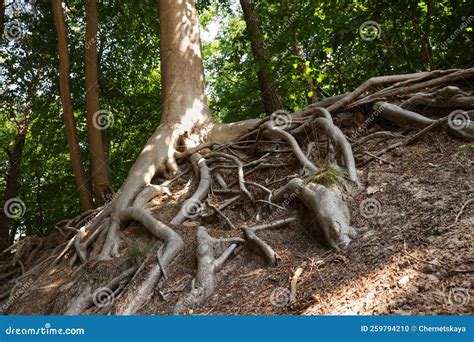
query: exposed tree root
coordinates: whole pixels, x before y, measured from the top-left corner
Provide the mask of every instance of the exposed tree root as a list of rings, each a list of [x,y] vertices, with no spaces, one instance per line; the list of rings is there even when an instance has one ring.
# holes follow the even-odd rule
[[[423,129],[435,123],[437,121],[414,112],[402,108],[396,105],[385,102],[376,102],[373,108],[383,117],[400,125],[414,127]],[[440,122],[447,131],[452,134],[469,141],[474,141],[474,122],[471,121],[467,112],[463,112],[461,118],[452,117],[452,123],[448,120]],[[459,124],[455,121],[459,119]]]
[[[128,315],[136,313],[147,301],[153,293],[154,288],[162,276],[166,274],[165,270],[182,249],[184,247],[184,243],[180,236],[167,226],[154,218],[151,214],[138,207],[134,207],[124,210],[120,217],[122,222],[131,219],[142,223],[154,236],[163,241],[163,243],[157,252],[157,265],[152,268],[147,278],[142,284],[133,299],[125,309],[117,314],[121,314]]]
[[[217,152],[213,152],[208,155],[209,158],[218,157],[219,157],[232,160],[236,165],[238,168],[238,180],[239,186],[242,192],[252,201],[254,201],[252,194],[249,192],[245,184],[243,165],[239,159],[238,157],[232,156],[228,154]]]
[[[249,242],[253,250],[262,255],[266,262],[271,266],[276,266],[278,257],[274,251],[269,245],[256,235],[256,232],[265,229],[276,228],[290,224],[296,220],[295,218],[288,218],[286,219],[278,220],[267,224],[251,227],[243,227],[242,230],[246,238]]]
[[[208,235],[206,228],[200,226],[197,231],[197,235],[198,245],[196,255],[198,262],[197,274],[192,283],[192,288],[190,293],[177,302],[174,311],[175,314],[183,313],[186,309],[194,305],[201,303],[211,296],[215,290],[216,282],[215,275],[222,267],[224,263],[230,256],[237,246],[236,243],[241,243],[245,240],[239,238],[215,239]],[[215,258],[216,248],[225,243],[233,243],[219,257]]]
[[[284,131],[275,126],[270,120],[269,122],[265,123],[263,127],[267,131],[271,134],[279,138],[281,138],[288,142],[294,153],[296,157],[303,167],[311,172],[315,172],[320,171],[318,167],[308,159],[299,146],[295,138],[291,134]]]
[[[118,295],[118,292],[124,287],[120,284],[129,280],[138,268],[137,266],[132,266],[120,275],[114,278],[104,286],[93,291],[92,290],[90,285],[86,285],[86,286],[81,293],[70,305],[64,315],[79,315],[94,305],[103,306],[111,305],[114,297]]]
[[[311,183],[306,185],[302,179],[293,179],[280,189],[273,194],[272,200],[278,203],[290,198],[297,198],[301,200],[305,206],[312,214],[311,224],[307,227],[315,237],[322,238],[330,248],[338,251],[347,246],[356,235],[355,229],[350,226],[350,214],[348,208],[341,198],[332,191],[322,185]]]
[[[400,107],[406,109],[412,109],[419,105],[440,108],[471,109],[474,109],[474,96],[470,96],[469,94],[462,91],[457,87],[453,86],[448,86],[431,93],[417,93],[401,104]]]
[[[385,89],[370,95],[351,104],[350,109],[364,104],[371,103],[384,99],[392,98],[399,95],[413,93],[423,89],[436,88],[450,83],[455,81],[469,79],[474,77],[474,68],[462,70],[456,69],[441,71],[437,70],[430,73],[422,73],[407,75],[407,80],[413,79],[417,79],[416,75],[423,76],[437,76],[444,74],[443,76],[433,78],[423,82],[416,82],[410,85],[404,84],[399,84],[394,87]],[[377,82],[379,86],[381,83]]]
[[[209,192],[210,186],[212,180],[210,171],[205,159],[199,154],[196,153],[191,156],[191,161],[198,165],[200,179],[199,184],[196,190],[192,196],[188,200],[184,201],[180,211],[173,219],[170,223],[173,225],[177,225],[183,223],[187,219],[191,217],[195,217],[200,214],[201,207],[203,202],[207,196]]]
[[[208,299],[216,289],[216,274],[235,249],[237,243],[245,242],[271,266],[277,265],[277,252],[257,235],[260,230],[280,227],[292,223],[296,219],[281,217],[289,212],[286,207],[293,201],[299,203],[299,215],[306,217],[305,229],[334,251],[347,247],[357,232],[350,225],[350,212],[344,200],[348,191],[316,183],[318,173],[335,163],[344,168],[351,183],[359,184],[353,150],[369,156],[365,162],[375,159],[392,163],[380,156],[398,147],[410,144],[439,127],[465,140],[474,141],[474,126],[467,110],[474,107],[472,91],[461,90],[462,79],[474,78],[474,69],[460,70],[455,69],[412,74],[376,77],[367,81],[352,92],[323,100],[291,114],[287,125],[279,125],[273,116],[227,125],[216,124],[189,116],[178,122],[167,122],[161,125],[147,143],[114,200],[101,208],[85,212],[75,218],[57,223],[55,233],[60,241],[43,256],[43,244],[28,237],[2,253],[13,256],[8,264],[2,265],[0,300],[12,306],[13,300],[26,295],[29,291],[19,292],[24,284],[33,284],[44,274],[70,265],[77,280],[79,270],[92,262],[108,260],[120,254],[120,239],[122,225],[131,220],[141,223],[157,240],[156,262],[153,254],[139,267],[135,265],[101,284],[83,285],[65,309],[65,314],[103,313],[134,314],[144,307],[167,276],[173,262],[184,247],[182,230],[220,218],[230,229],[228,234],[239,233],[239,228],[229,210],[240,210],[240,215],[249,220],[269,223],[242,228],[245,240],[239,237],[216,239],[210,236],[204,227],[197,228],[198,247],[196,252],[198,267],[191,291],[175,303],[174,313],[183,313]],[[376,115],[399,125],[419,129],[410,137],[387,131],[378,131],[359,138],[348,139],[333,121],[332,115],[357,109],[370,110],[373,102]],[[170,183],[189,174],[193,166],[197,176],[188,180],[190,186],[195,179],[199,180],[194,192],[185,200],[173,218],[157,219],[149,211],[149,204],[153,197],[175,195]],[[459,111],[457,120],[451,113],[443,113],[444,117],[433,119],[410,110],[420,105]],[[297,166],[283,178],[274,172],[263,181],[258,176],[259,171]],[[96,297],[103,288],[116,300],[112,306],[103,306]],[[367,147],[389,139],[395,140],[378,151],[368,151]],[[159,185],[152,183],[158,176],[169,180]],[[303,141],[302,136],[317,137],[317,141]],[[183,226],[187,219],[200,222]],[[172,177],[183,166],[188,170]],[[276,220],[271,214],[276,211],[280,213]],[[399,106],[394,101],[406,100]],[[204,212],[204,203],[210,209]],[[312,176],[301,179],[306,173]]]

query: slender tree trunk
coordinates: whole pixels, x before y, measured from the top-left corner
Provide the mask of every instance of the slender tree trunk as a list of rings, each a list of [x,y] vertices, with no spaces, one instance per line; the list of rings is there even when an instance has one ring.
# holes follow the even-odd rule
[[[0,34],[3,34],[4,30],[5,20],[5,8],[6,6],[5,1],[7,0],[0,0]]]
[[[21,163],[26,136],[29,123],[30,116],[29,112],[27,112],[24,119],[18,124],[18,131],[13,148],[9,156],[9,166],[6,179],[6,186],[0,213],[0,252],[9,247],[12,242],[11,235],[10,223],[10,218],[7,214],[8,210],[5,204],[10,200],[17,196],[18,183],[21,170]]]
[[[100,111],[97,64],[97,48],[96,39],[98,23],[96,1],[94,0],[86,0],[85,9],[86,7],[86,29],[85,52],[85,80],[87,107],[87,115],[88,137],[91,162],[91,174],[93,191],[96,207],[105,203],[109,196],[113,192],[108,173],[108,165],[104,149],[102,134],[102,130],[108,127],[101,126],[99,110]]]
[[[71,97],[70,82],[69,54],[66,28],[62,8],[61,0],[52,0],[52,5],[58,38],[59,72],[61,100],[63,109],[65,126],[72,166],[82,208],[85,210],[93,208],[93,203],[89,186],[85,173],[79,146],[77,135],[75,118],[74,117]]]
[[[246,23],[248,36],[251,44],[252,53],[256,64],[258,81],[266,113],[269,115],[275,111],[284,108],[283,101],[276,85],[271,79],[268,69],[270,62],[270,55],[264,44],[263,38],[258,26],[258,20],[252,6],[253,0],[239,0],[243,11],[244,18]]]
[[[107,133],[106,130],[102,130],[102,139],[104,154],[105,159],[107,166],[107,176],[109,180],[111,180],[110,165],[110,141]]]

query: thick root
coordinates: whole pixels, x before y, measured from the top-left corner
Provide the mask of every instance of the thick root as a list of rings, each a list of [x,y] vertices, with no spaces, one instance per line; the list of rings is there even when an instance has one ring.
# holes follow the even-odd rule
[[[474,109],[474,96],[470,96],[469,94],[462,91],[457,87],[453,86],[448,86],[431,93],[420,93],[416,94],[401,104],[400,107],[406,109],[412,109],[417,106],[421,105],[427,107],[443,108],[466,109]]]
[[[271,200],[277,203],[282,202],[288,198],[298,198],[313,215],[312,220],[308,228],[318,238],[322,236],[326,244],[331,248],[337,251],[347,247],[356,234],[354,228],[350,226],[350,215],[349,210],[343,200],[339,198],[336,194],[322,185],[311,183],[306,185],[302,179],[293,179],[284,186],[274,193]]]
[[[114,298],[123,287],[121,283],[129,280],[138,268],[137,266],[132,266],[120,275],[114,278],[104,287],[98,288],[93,292],[90,285],[86,285],[86,286],[79,296],[75,298],[68,308],[64,315],[79,315],[94,305],[100,305],[100,303],[108,303],[112,304]]]
[[[168,266],[184,247],[184,243],[180,236],[175,231],[156,219],[149,213],[143,209],[138,207],[132,207],[123,211],[120,217],[121,221],[134,220],[143,224],[152,234],[163,242],[157,253],[157,265],[153,267],[146,280],[142,283],[137,292],[130,296],[130,302],[124,308],[117,311],[116,314],[127,315],[135,314],[149,299],[153,295],[153,291],[161,277],[164,275]]]
[[[277,228],[283,226],[290,224],[297,220],[294,218],[288,218],[286,219],[278,220],[271,223],[252,227],[243,227],[242,230],[246,238],[249,242],[253,250],[260,254],[264,258],[268,265],[272,266],[276,266],[278,258],[275,252],[267,243],[257,236],[256,232],[265,229]]]
[[[271,135],[280,138],[284,139],[290,146],[293,150],[295,156],[303,167],[311,172],[318,172],[319,168],[313,163],[309,160],[301,149],[296,140],[290,133],[286,132],[279,128],[274,125],[271,120],[263,125],[265,132],[267,132]]]
[[[412,111],[404,109],[396,105],[385,102],[375,102],[374,109],[384,118],[400,125],[414,127],[423,129],[428,127],[431,125],[436,123],[436,120],[431,119]],[[468,113],[464,111],[459,125],[456,123],[457,117],[449,118],[444,123],[443,127],[450,133],[454,135],[462,138],[468,141],[474,141],[474,122],[471,121]]]
[[[198,267],[196,277],[193,281],[191,292],[180,300],[179,300],[174,309],[174,314],[181,314],[188,308],[203,302],[214,293],[216,284],[215,274],[221,269],[224,263],[230,256],[236,247],[236,243],[241,243],[245,241],[240,238],[215,239],[210,236],[205,228],[201,226],[197,230],[197,235],[198,245],[196,255],[198,262]],[[232,245],[228,248],[217,258],[215,256],[215,248],[223,243],[232,243]]]
[[[200,178],[199,184],[196,190],[193,195],[184,202],[180,210],[176,216],[169,222],[173,225],[178,225],[183,223],[187,219],[198,215],[202,204],[209,192],[212,179],[210,170],[205,160],[200,154],[196,153],[191,156],[191,160],[198,166]]]

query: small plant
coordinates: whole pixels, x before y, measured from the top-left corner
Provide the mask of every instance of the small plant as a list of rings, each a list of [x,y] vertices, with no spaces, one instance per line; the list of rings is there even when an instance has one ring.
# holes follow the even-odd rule
[[[311,183],[318,183],[324,185],[330,185],[335,183],[339,183],[347,174],[346,170],[338,166],[331,165],[323,166],[319,172],[306,177],[305,182],[306,184]]]
[[[460,159],[464,159],[466,157],[467,153],[467,151],[474,148],[474,143],[470,144],[464,144],[460,146],[459,145],[458,152],[458,156]]]
[[[149,252],[151,250],[152,246],[151,244],[146,244],[141,242],[135,241],[128,249],[126,253],[127,260],[132,264],[138,264],[142,263]]]

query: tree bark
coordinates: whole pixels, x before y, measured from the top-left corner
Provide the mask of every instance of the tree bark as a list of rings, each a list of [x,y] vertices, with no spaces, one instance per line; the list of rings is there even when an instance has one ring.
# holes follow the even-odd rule
[[[72,166],[76,184],[79,194],[81,206],[84,210],[93,209],[93,204],[88,182],[85,173],[79,146],[77,135],[76,125],[73,110],[71,97],[70,82],[69,54],[66,28],[62,8],[61,0],[52,0],[52,5],[58,38],[59,72],[61,100],[63,109],[65,126]]]
[[[2,35],[4,31],[5,19],[5,9],[6,5],[5,1],[7,0],[0,0],[0,32]]]
[[[251,44],[252,53],[256,64],[257,76],[262,98],[264,103],[265,112],[270,115],[277,110],[280,110],[284,108],[283,102],[277,86],[271,79],[271,77],[268,72],[268,67],[270,64],[270,55],[264,44],[263,38],[258,26],[258,19],[253,9],[252,4],[253,0],[240,0],[241,5],[244,17],[246,23],[248,36]]]
[[[255,119],[227,125],[215,123],[210,116],[205,88],[203,63],[201,55],[201,46],[199,28],[194,0],[159,0],[160,29],[160,51],[162,94],[162,111],[160,124],[148,141],[134,164],[120,190],[120,195],[114,200],[112,210],[112,222],[108,230],[107,237],[99,257],[102,261],[118,254],[120,223],[120,216],[133,202],[135,198],[143,188],[149,185],[156,174],[163,175],[177,171],[176,155],[178,146],[185,149],[192,148],[205,141],[213,141],[219,143],[225,143],[235,139],[255,128],[261,120]]]
[[[191,119],[189,123],[206,123],[210,120],[204,81],[204,69],[201,54],[201,46],[199,28],[194,1],[190,0],[172,1],[171,0],[159,1],[160,23],[160,49],[163,109],[161,123],[172,123],[183,122],[182,118]]]
[[[99,98],[97,63],[97,48],[96,39],[98,23],[96,3],[96,0],[87,0],[85,4],[86,14],[85,60],[85,81],[87,108],[87,116],[88,138],[91,163],[91,169],[92,187],[96,206],[100,206],[104,204],[113,191],[110,182],[108,170],[108,164],[104,149],[102,133],[102,130],[108,128],[101,125],[98,114],[100,109]]]
[[[13,240],[10,233],[10,217],[5,214],[8,210],[4,207],[6,203],[17,196],[18,182],[21,170],[21,163],[26,136],[29,123],[30,116],[29,112],[27,112],[24,119],[18,123],[18,131],[13,148],[9,156],[9,166],[6,178],[6,186],[3,199],[2,210],[0,210],[0,253],[11,245]]]

